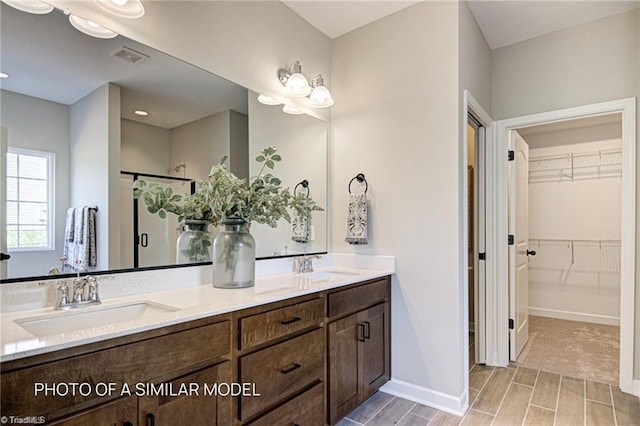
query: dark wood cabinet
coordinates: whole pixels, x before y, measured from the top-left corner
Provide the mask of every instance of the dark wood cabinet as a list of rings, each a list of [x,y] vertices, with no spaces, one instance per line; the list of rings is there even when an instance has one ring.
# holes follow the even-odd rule
[[[53,426],[85,426],[89,425],[94,426],[133,426],[137,425],[137,397],[133,396],[118,399],[97,407],[83,411],[68,418],[46,424]]]
[[[350,292],[342,295],[336,294],[334,299],[339,301],[340,309],[333,310],[341,315],[355,311],[349,315],[330,322],[328,326],[328,424],[334,424],[355,408],[390,379],[390,328],[389,289],[387,280],[385,293],[379,285],[376,292],[368,292],[366,285],[361,288],[356,287],[345,291]],[[377,304],[366,309],[360,310],[364,301]],[[351,299],[353,303],[346,303],[345,299]],[[329,304],[329,313],[333,312]]]

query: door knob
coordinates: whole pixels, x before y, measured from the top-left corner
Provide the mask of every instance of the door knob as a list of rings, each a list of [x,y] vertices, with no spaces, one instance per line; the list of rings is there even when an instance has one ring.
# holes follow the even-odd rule
[[[4,261],[10,259],[11,256],[8,254],[4,253],[0,253],[0,261]]]
[[[527,250],[526,253],[527,256],[534,256],[536,255],[536,251],[532,250]]]

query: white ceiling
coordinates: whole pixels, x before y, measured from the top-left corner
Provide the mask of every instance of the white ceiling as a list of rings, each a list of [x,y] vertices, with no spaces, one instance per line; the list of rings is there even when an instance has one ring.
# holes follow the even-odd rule
[[[640,0],[613,1],[607,0],[557,1],[542,0],[538,1],[516,0],[503,1],[470,0],[469,5],[491,49],[501,47],[598,19],[627,11],[640,6]],[[286,5],[303,18],[328,36],[334,38],[412,5],[419,1],[392,0],[282,0]]]

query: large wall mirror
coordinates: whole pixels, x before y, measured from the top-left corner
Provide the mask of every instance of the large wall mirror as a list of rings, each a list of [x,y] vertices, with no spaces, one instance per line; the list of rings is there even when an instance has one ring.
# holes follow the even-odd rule
[[[279,107],[260,104],[255,92],[122,36],[110,39],[96,39],[74,29],[59,9],[42,16],[25,13],[1,4],[1,70],[11,76],[0,80],[0,123],[7,131],[7,165],[0,175],[6,224],[1,224],[2,251],[12,255],[3,271],[2,282],[46,276],[51,272],[73,273],[60,267],[66,244],[81,229],[70,227],[68,209],[91,207],[95,212],[95,266],[88,267],[88,273],[176,265],[176,240],[180,231],[176,217],[162,219],[147,212],[141,200],[137,208],[130,190],[135,179],[160,182],[186,194],[192,190],[192,181],[206,177],[212,165],[224,155],[230,155],[230,170],[244,179],[256,173],[255,157],[265,146],[276,146],[283,157],[274,172],[292,192],[298,183],[307,180],[309,193],[320,205],[326,207],[327,123],[308,115],[286,115]],[[311,239],[307,244],[291,240],[291,227],[284,221],[275,229],[253,224],[251,231],[256,240],[258,258],[326,252],[326,212],[313,212]],[[140,110],[148,112],[146,117],[134,114]]]

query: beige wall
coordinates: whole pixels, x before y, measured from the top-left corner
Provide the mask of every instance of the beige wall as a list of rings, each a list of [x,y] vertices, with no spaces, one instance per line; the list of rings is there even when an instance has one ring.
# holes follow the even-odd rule
[[[333,92],[337,102],[332,108],[332,140],[330,148],[331,251],[364,254],[389,254],[397,256],[397,275],[393,278],[392,297],[392,379],[418,386],[416,392],[429,399],[433,391],[460,398],[464,388],[463,340],[457,331],[461,328],[463,291],[459,284],[459,166],[458,5],[452,2],[424,2],[377,21],[334,40],[332,54]],[[348,181],[360,171],[365,174],[369,184],[369,245],[351,246],[344,242]],[[389,72],[390,66],[408,73]]]
[[[606,18],[492,51],[492,113],[495,120],[616,99],[640,96],[640,10],[636,10]],[[640,278],[636,273],[636,325],[634,378],[640,377]],[[636,244],[636,271],[640,265],[640,251]],[[640,235],[640,227],[636,226],[636,242]],[[637,124],[640,125],[640,110]]]

